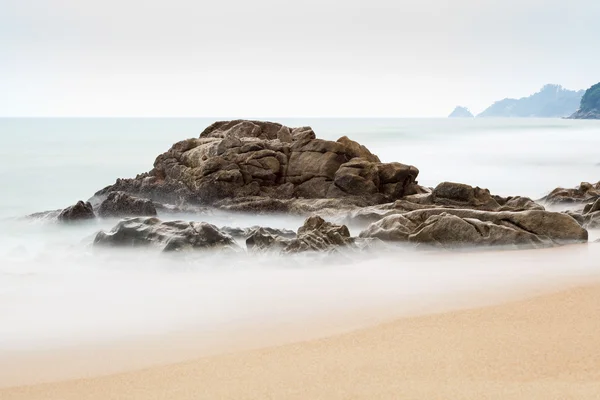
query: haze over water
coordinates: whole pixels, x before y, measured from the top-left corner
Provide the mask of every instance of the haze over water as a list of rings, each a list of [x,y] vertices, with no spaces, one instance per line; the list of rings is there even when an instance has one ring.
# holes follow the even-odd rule
[[[34,212],[64,208],[123,177],[131,177],[151,169],[155,157],[177,141],[197,136],[213,119],[0,119],[3,144],[0,148],[0,180],[3,185],[0,207],[0,355],[2,351],[61,345],[154,333],[158,334],[191,326],[200,329],[262,321],[292,321],[317,315],[335,314],[352,308],[394,304],[416,309],[429,302],[449,301],[459,294],[576,279],[597,274],[597,249],[581,245],[558,253],[512,252],[497,256],[483,254],[442,257],[403,250],[385,252],[374,257],[326,259],[311,256],[287,258],[250,256],[242,253],[228,257],[218,254],[165,257],[149,251],[121,252],[94,251],[90,246],[96,231],[113,227],[117,220],[104,220],[72,226],[61,226],[50,222],[26,220],[19,218]],[[583,181],[597,182],[600,178],[600,123],[593,121],[518,119],[273,119],[289,126],[311,125],[319,138],[335,140],[344,134],[364,145],[386,162],[397,161],[419,167],[419,183],[430,187],[447,180],[488,188],[493,194],[530,196],[536,200],[557,186],[573,187]],[[217,213],[209,215],[181,215],[186,219],[239,227],[258,225],[297,230],[302,217],[258,216]]]

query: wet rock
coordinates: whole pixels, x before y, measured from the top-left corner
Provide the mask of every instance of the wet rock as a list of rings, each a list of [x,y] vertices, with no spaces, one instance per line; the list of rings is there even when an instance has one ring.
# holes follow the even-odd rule
[[[151,200],[134,197],[122,192],[110,192],[107,197],[100,205],[98,209],[98,214],[102,217],[120,217],[143,216],[157,216],[157,211]]]
[[[583,208],[584,209],[568,210],[563,213],[569,215],[575,219],[584,227],[588,229],[600,229],[600,198],[591,203],[586,204]]]
[[[202,222],[198,223],[194,222],[176,221],[163,222],[157,218],[151,217],[138,217],[136,218],[128,218],[121,221],[109,232],[99,232],[94,241],[94,246],[137,247],[157,246],[166,252],[173,251],[208,249],[239,249],[232,237],[221,231],[213,225]]]
[[[306,252],[329,252],[341,247],[354,246],[355,239],[351,238],[350,233],[347,227],[343,225],[337,225],[326,221],[319,216],[311,216],[305,220],[304,224],[299,228],[296,237],[286,237],[279,235],[275,232],[262,228],[257,229],[247,238],[246,243],[248,250],[255,252],[276,252],[286,254],[290,254]],[[367,247],[368,243],[361,242],[363,247]]]
[[[360,234],[360,237],[376,237],[383,240],[421,243],[443,247],[491,246],[496,245],[507,246],[540,247],[570,243],[587,242],[588,234],[573,218],[565,214],[538,210],[518,212],[503,211],[495,212],[461,209],[434,208],[414,211],[407,213],[388,216],[372,224]]]
[[[265,232],[271,235],[277,236],[285,238],[296,238],[296,232],[288,229],[280,229],[265,227],[255,226],[247,228],[243,228],[223,227],[219,230],[233,237],[241,238],[245,239],[254,234],[256,231],[261,230],[261,232]]]
[[[70,222],[86,220],[95,219],[95,214],[92,205],[88,202],[79,201],[78,203],[63,210],[59,213],[57,217],[58,221],[65,222]]]
[[[247,250],[255,252],[263,252],[270,251],[280,252],[285,250],[290,243],[292,239],[280,236],[264,228],[258,228],[251,232],[246,241]]]

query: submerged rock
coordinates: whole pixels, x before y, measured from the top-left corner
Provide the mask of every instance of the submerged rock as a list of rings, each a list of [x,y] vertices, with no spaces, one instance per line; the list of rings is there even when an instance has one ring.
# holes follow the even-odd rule
[[[173,251],[207,249],[237,249],[238,247],[232,237],[221,231],[213,225],[202,222],[198,223],[194,222],[177,221],[163,222],[157,218],[149,217],[126,218],[120,222],[109,232],[99,232],[94,241],[94,246],[141,247],[155,245],[161,247],[164,252]]]
[[[65,222],[72,222],[77,221],[95,219],[95,214],[92,205],[88,202],[79,201],[78,203],[72,206],[66,208],[60,212],[57,216],[58,221]]]
[[[393,201],[406,195],[421,192],[416,182],[419,171],[415,167],[398,163],[383,163],[364,146],[344,136],[336,142],[318,139],[310,127],[290,128],[276,123],[256,121],[235,120],[214,123],[202,132],[199,138],[185,140],[173,145],[169,151],[158,156],[152,170],[133,179],[120,179],[113,185],[98,192],[96,196],[104,196],[113,191],[122,191],[129,194],[167,203],[189,203],[210,205],[235,211],[288,212],[290,205],[286,200],[293,199],[362,199],[369,205]]]
[[[372,224],[360,234],[360,237],[373,237],[385,240],[427,244],[446,248],[496,245],[507,246],[540,247],[588,241],[588,233],[573,218],[565,214],[538,210],[515,212],[505,211],[497,212],[457,209],[434,208],[414,211],[402,214],[388,216]]]
[[[98,214],[102,217],[122,217],[145,216],[157,216],[157,211],[151,200],[134,197],[122,192],[110,192],[107,197],[100,205],[98,209]]]
[[[260,230],[271,235],[278,236],[285,238],[296,238],[296,232],[288,229],[280,229],[265,227],[255,226],[247,228],[241,228],[223,227],[219,230],[228,234],[233,237],[243,238],[245,239],[252,235]]]
[[[584,227],[588,229],[600,229],[600,198],[593,202],[586,204],[583,209],[577,210],[570,210],[563,212],[573,218]]]

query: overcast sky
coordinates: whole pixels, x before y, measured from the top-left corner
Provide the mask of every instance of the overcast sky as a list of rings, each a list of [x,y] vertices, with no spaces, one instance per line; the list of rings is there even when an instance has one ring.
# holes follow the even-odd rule
[[[600,0],[417,0],[308,0],[289,2],[278,0],[228,0],[213,1],[183,0],[0,0],[0,116],[228,116],[251,117],[284,116],[389,116],[412,117],[445,116],[459,103],[478,113],[494,101],[507,97],[523,97],[536,91],[547,83],[558,83],[570,89],[584,89],[600,80]]]

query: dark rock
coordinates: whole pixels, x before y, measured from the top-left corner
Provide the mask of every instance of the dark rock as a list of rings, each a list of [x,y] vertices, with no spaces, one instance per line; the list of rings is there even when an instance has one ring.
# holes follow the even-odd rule
[[[151,200],[133,197],[123,192],[110,192],[107,197],[100,205],[98,209],[98,214],[102,217],[120,217],[143,216],[157,216],[157,211]]]
[[[268,251],[278,251],[276,252],[284,251],[287,246],[289,246],[291,239],[286,238],[275,234],[264,228],[259,228],[251,232],[246,241],[247,250],[255,252]]]
[[[463,209],[433,208],[414,211],[407,213],[388,216],[372,224],[360,234],[360,237],[375,237],[385,240],[424,243],[444,247],[490,246],[494,245],[536,247],[582,242],[587,242],[588,234],[573,218],[565,214],[538,210],[515,212],[506,211],[494,212]]]
[[[77,221],[94,219],[95,216],[92,205],[88,202],[79,201],[78,203],[63,210],[60,213],[57,217],[58,220],[62,222],[70,222]]]
[[[139,247],[144,247],[152,245],[159,246],[165,252],[174,251],[204,249],[239,249],[232,237],[221,231],[213,225],[202,222],[198,223],[194,222],[177,221],[163,222],[153,217],[138,217],[125,219],[120,222],[109,232],[99,232],[94,241],[94,246]]]

